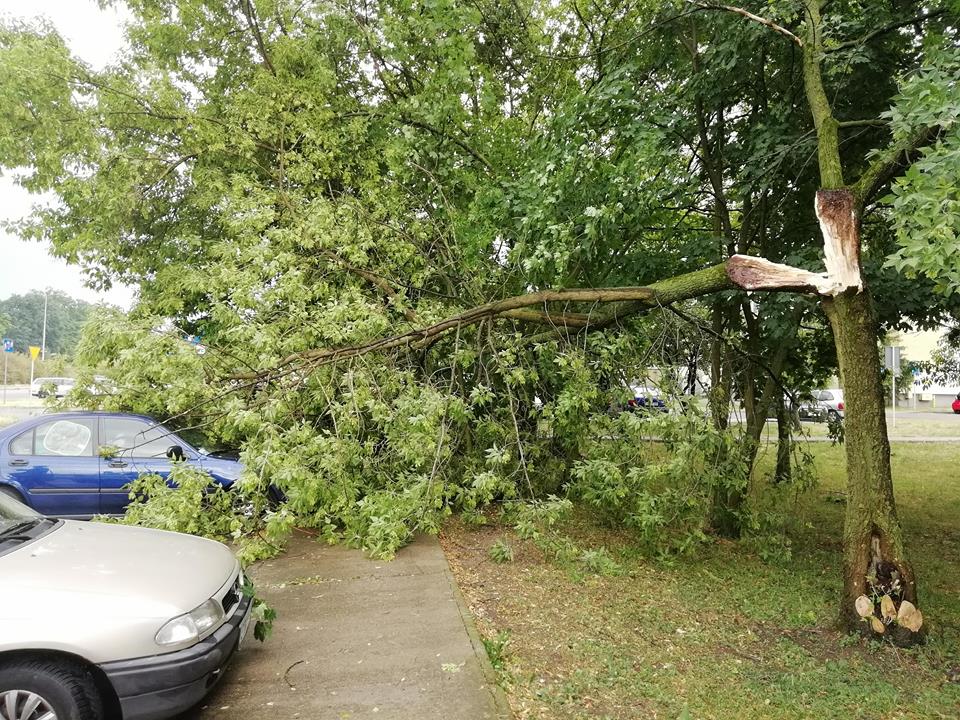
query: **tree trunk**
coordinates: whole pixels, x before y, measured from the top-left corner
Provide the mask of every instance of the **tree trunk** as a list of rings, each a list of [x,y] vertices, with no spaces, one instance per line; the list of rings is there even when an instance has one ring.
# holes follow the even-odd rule
[[[822,303],[831,323],[845,395],[846,413],[845,442],[847,461],[847,502],[844,533],[844,582],[841,617],[848,628],[890,638],[899,645],[911,644],[921,639],[919,616],[900,622],[900,616],[910,617],[917,598],[916,578],[904,552],[902,532],[895,505],[882,389],[877,335],[869,289],[862,282],[860,255],[860,216],[863,194],[846,189],[839,149],[838,128],[822,78],[821,63],[824,54],[821,0],[805,0],[806,25],[803,43],[803,70],[805,91],[817,134],[819,166],[823,190],[817,192],[816,211],[824,237],[825,262],[833,287],[819,291],[829,297]],[[892,597],[892,613],[883,611],[882,597]],[[869,168],[865,176],[873,176]]]
[[[781,390],[778,394],[776,407],[778,436],[776,467],[774,477],[774,483],[786,483],[790,481],[792,476],[791,459],[792,443],[790,422],[784,394]]]
[[[913,570],[906,558],[901,527],[896,511],[889,458],[890,450],[885,419],[885,406],[870,296],[868,292],[849,291],[823,303],[834,332],[846,406],[845,441],[847,453],[847,505],[844,530],[844,579],[842,616],[848,626],[870,634],[870,626],[862,621],[856,607],[857,597],[890,595],[898,606],[905,600],[917,606],[917,590]],[[891,624],[887,629],[899,644],[908,644],[919,639],[919,634]]]
[[[711,350],[711,387],[709,393],[709,406],[713,425],[718,430],[725,431],[729,425],[732,372],[730,351],[722,337],[725,327],[730,315],[730,307],[722,300],[718,299],[714,304],[712,321],[714,337],[714,343]],[[744,494],[737,488],[723,487],[714,487],[710,523],[711,528],[722,537],[735,538],[740,535],[740,520],[739,513]]]

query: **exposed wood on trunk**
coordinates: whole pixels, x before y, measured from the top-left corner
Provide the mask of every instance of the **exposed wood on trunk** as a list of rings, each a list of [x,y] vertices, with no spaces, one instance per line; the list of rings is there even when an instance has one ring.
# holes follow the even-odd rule
[[[815,209],[824,238],[824,251],[827,274],[831,285],[820,293],[834,296],[851,288],[862,291],[863,285],[860,270],[860,249],[859,226],[855,198],[852,192],[846,188],[837,190],[819,190],[816,196]]]

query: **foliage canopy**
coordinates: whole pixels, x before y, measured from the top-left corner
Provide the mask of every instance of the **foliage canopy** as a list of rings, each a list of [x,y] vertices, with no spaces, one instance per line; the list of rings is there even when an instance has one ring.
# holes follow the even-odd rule
[[[790,39],[740,15],[685,2],[426,0],[291,2],[287,0],[131,0],[130,54],[99,73],[74,60],[51,28],[9,24],[0,31],[0,165],[22,169],[19,181],[34,191],[54,191],[59,201],[22,222],[22,233],[51,240],[58,254],[83,266],[95,285],[121,280],[140,287],[140,302],[129,316],[101,309],[77,351],[87,367],[109,370],[121,391],[99,402],[151,413],[243,449],[248,489],[281,486],[289,501],[268,522],[297,521],[387,555],[417,530],[435,530],[443,513],[567,491],[594,494],[605,454],[624,455],[591,439],[652,367],[685,367],[684,381],[707,369],[747,404],[824,378],[836,363],[825,320],[814,302],[796,297],[745,298],[731,293],[640,317],[629,307],[602,329],[583,331],[575,320],[601,311],[589,302],[489,319],[386,355],[366,355],[323,365],[308,360],[312,349],[352,346],[429,324],[469,307],[534,289],[642,285],[747,252],[810,269],[821,264],[811,200],[819,182],[813,125],[803,94],[801,51]],[[955,7],[842,0],[826,10],[823,68],[840,122],[844,160],[853,178],[868,168],[870,154],[922,126],[937,126],[936,141],[865,220],[866,262],[880,327],[935,322],[952,308],[951,293],[931,304],[929,291],[957,284],[930,259],[955,249],[956,236],[937,208],[953,213],[956,165]],[[805,22],[801,1],[762,3],[769,21],[796,29]],[[626,474],[639,500],[661,502],[653,471]],[[205,355],[182,340],[199,335]],[[730,474],[711,472],[716,484],[730,484]],[[610,440],[630,449],[629,432]]]

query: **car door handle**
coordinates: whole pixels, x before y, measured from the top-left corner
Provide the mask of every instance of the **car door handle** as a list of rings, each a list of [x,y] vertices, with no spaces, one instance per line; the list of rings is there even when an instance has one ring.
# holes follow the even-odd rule
[[[9,466],[20,467],[29,466],[29,461],[22,459],[14,459],[9,462]]]
[[[121,460],[114,460],[109,463],[109,467],[114,468],[123,468],[127,467],[127,463]]]

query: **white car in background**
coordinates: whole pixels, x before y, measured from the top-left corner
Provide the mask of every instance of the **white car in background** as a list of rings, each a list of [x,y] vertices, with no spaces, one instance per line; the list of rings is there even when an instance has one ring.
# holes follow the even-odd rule
[[[812,419],[820,422],[828,420],[842,420],[845,416],[845,407],[843,390],[836,388],[831,388],[820,390],[815,390],[805,397],[797,409],[800,419]]]
[[[40,377],[33,380],[30,387],[30,391],[31,395],[40,398],[51,396],[58,398],[62,398],[74,387],[76,382],[73,378],[63,377]]]
[[[814,397],[822,407],[826,409],[828,417],[833,417],[839,419],[845,418],[845,408],[843,390],[836,388],[832,388],[813,392]]]

